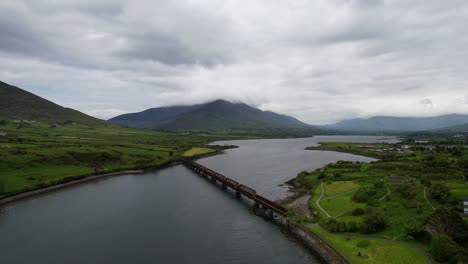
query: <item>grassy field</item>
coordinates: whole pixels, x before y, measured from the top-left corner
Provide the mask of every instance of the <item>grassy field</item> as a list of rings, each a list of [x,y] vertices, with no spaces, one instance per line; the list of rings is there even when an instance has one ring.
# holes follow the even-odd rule
[[[241,138],[233,136],[220,136],[205,134],[185,134],[165,133],[153,131],[122,128],[113,125],[92,127],[73,124],[54,126],[44,123],[37,122],[33,123],[9,123],[0,125],[0,169],[0,197],[9,196],[14,194],[47,186],[95,174],[113,172],[131,169],[140,169],[156,167],[181,158],[185,155],[193,155],[207,153],[208,149],[204,147],[208,142],[222,139]]]
[[[328,232],[316,226],[314,226],[310,229],[315,232],[334,246],[349,258],[354,263],[372,263],[405,264],[403,263],[412,264],[422,264],[431,263],[427,256],[416,249],[409,246],[392,241],[370,239],[368,238],[359,238],[336,235]],[[364,257],[359,256],[358,253],[364,254]]]
[[[209,148],[207,148],[195,147],[183,153],[182,157],[190,157],[207,154],[215,152],[216,150]]]
[[[351,211],[356,208],[362,208],[366,206],[355,202],[352,200],[353,194],[353,192],[352,192],[330,199],[322,199],[320,203],[320,204],[332,217],[336,217],[338,215],[342,213]]]
[[[359,185],[357,184],[353,181],[333,181],[335,182],[330,182],[326,184],[325,185],[325,198],[328,196],[332,196],[336,195],[359,188]]]

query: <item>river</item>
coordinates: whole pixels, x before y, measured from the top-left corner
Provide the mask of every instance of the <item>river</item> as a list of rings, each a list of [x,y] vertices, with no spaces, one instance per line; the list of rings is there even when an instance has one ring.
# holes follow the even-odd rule
[[[180,165],[141,175],[126,175],[97,181],[15,203],[4,208],[0,215],[0,263],[14,264],[19,263],[68,263],[277,263],[318,263],[317,259],[296,241],[273,224],[256,216],[248,210],[250,203],[246,199],[236,200],[232,193],[227,193]],[[296,139],[249,140],[220,142],[215,144],[235,144],[240,148],[227,150],[226,154],[200,159],[200,163],[254,188],[263,195],[272,199],[284,198],[289,191],[280,184],[292,178],[301,170],[317,168],[338,160],[372,161],[370,158],[343,153],[324,151],[308,151],[303,148],[325,141],[372,142],[382,141],[380,137],[358,136],[321,136],[312,138]]]

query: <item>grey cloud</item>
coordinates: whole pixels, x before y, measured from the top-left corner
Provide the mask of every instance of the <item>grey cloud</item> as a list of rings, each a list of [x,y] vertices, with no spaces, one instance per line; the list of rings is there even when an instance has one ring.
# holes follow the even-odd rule
[[[451,112],[468,113],[468,97],[464,98],[467,86],[468,36],[468,3],[464,0],[445,1],[435,0],[396,1],[370,0],[323,0],[296,2],[253,0],[246,5],[240,1],[200,1],[178,0],[173,1],[125,0],[19,0],[0,1],[0,80],[12,83],[67,106],[105,118],[117,113],[136,111],[163,105],[197,103],[218,98],[244,101],[262,108],[294,115],[309,123],[327,123],[345,118],[378,114],[393,115],[432,115]],[[422,95],[425,99],[437,98],[437,105],[428,108],[428,101],[421,100]]]
[[[228,62],[229,60],[226,54],[214,52],[201,53],[195,50],[187,43],[173,35],[164,34],[156,32],[150,32],[149,34],[139,35],[129,34],[127,37],[125,46],[115,52],[116,56],[121,56],[126,59],[150,60],[159,62],[170,65],[183,65],[200,64],[210,66]]]
[[[419,103],[425,106],[432,106],[433,104],[432,100],[427,98],[420,100]]]
[[[0,51],[17,54],[32,55],[36,53],[46,53],[51,51],[50,47],[46,41],[42,38],[38,32],[34,31],[34,25],[29,22],[29,20],[23,18],[21,13],[17,12],[8,8],[2,9],[0,7]]]
[[[101,0],[97,1],[91,0],[83,0],[79,1],[71,0],[45,0],[41,1],[29,0],[25,1],[29,7],[34,10],[45,14],[62,13],[82,13],[91,15],[96,16],[113,16],[122,14],[124,10],[125,6],[125,1],[119,0]]]

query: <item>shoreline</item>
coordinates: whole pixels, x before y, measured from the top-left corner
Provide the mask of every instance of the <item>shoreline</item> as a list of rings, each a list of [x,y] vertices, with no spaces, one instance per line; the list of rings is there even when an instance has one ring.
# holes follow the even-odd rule
[[[383,157],[373,156],[369,154],[361,153],[357,151],[356,152],[352,151],[337,150],[331,149],[325,149],[320,147],[322,146],[317,146],[315,147],[308,147],[304,148],[304,150],[321,151],[331,151],[340,153],[344,153],[349,154],[361,156],[375,159],[379,160]]]
[[[101,180],[112,177],[127,175],[135,175],[153,172],[181,164],[181,158],[175,160],[164,163],[156,166],[148,167],[144,167],[140,169],[130,169],[108,173],[102,174],[95,174],[83,176],[84,175],[71,176],[64,182],[36,189],[18,193],[13,195],[0,198],[0,209],[5,206],[21,201],[49,194],[50,193],[63,190],[69,188],[82,184],[93,182]],[[185,157],[192,159],[198,159],[217,155],[224,154],[224,150],[218,150],[212,153],[196,155],[191,157]]]

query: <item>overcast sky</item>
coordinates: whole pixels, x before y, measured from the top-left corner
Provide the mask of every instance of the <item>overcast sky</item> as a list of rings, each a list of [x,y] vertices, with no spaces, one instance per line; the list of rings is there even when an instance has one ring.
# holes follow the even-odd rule
[[[468,0],[315,0],[296,1],[254,0],[187,1],[59,0],[0,0],[0,80],[22,88],[60,104],[100,118],[109,118],[122,113],[140,111],[151,107],[198,103],[220,98],[244,102],[263,109],[289,114],[311,124],[324,124],[351,117],[367,117],[375,115],[428,116],[449,113],[468,113]]]

